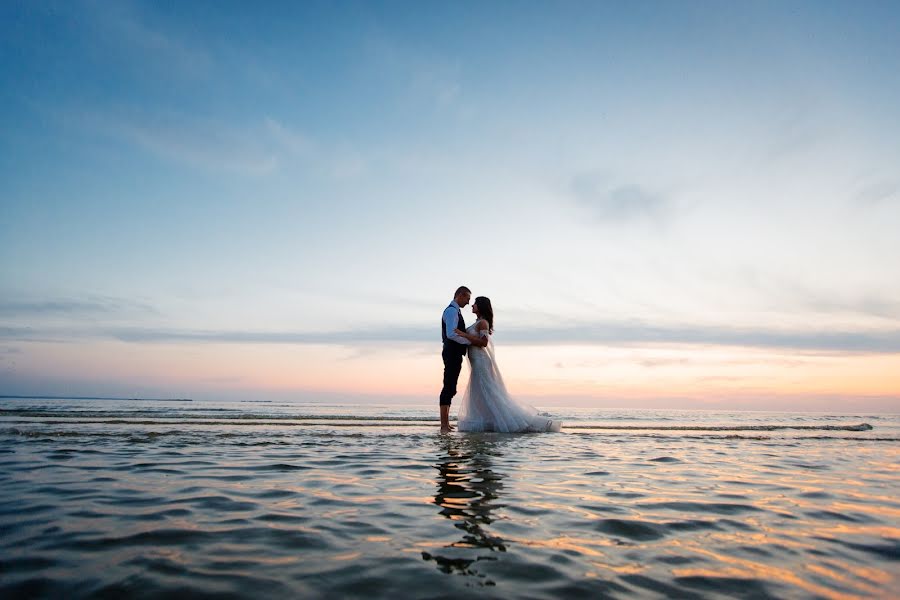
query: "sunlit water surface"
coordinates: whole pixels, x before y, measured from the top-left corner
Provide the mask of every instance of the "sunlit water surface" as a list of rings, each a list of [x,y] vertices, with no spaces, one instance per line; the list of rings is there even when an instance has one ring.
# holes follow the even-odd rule
[[[900,415],[552,409],[566,423],[561,434],[437,434],[436,407],[360,407],[258,402],[237,403],[32,399],[0,400],[0,597],[381,597],[458,597],[462,594],[517,598],[889,597],[900,588]]]

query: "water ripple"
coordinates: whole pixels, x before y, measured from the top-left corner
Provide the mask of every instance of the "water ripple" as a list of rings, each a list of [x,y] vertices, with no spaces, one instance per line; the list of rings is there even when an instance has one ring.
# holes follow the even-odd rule
[[[353,408],[276,405],[245,407],[192,404],[190,413],[145,402],[107,412],[95,403],[61,409],[39,400],[42,409],[0,414],[0,589],[1,597],[258,597],[523,597],[535,598],[884,597],[900,586],[900,480],[900,424],[886,416],[727,414],[714,424],[707,415],[663,412],[610,413],[606,423],[574,413],[571,432],[552,436],[437,434],[432,413],[390,409],[388,419],[361,421]]]

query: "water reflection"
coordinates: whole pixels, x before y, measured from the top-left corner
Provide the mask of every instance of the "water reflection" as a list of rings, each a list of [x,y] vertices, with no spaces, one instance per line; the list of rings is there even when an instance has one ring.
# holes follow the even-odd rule
[[[488,527],[495,519],[492,513],[505,505],[498,502],[503,486],[503,480],[506,476],[496,471],[493,462],[493,457],[499,454],[502,441],[490,434],[474,434],[463,436],[442,436],[438,443],[439,461],[434,465],[438,472],[436,480],[437,489],[433,503],[440,507],[439,514],[452,521],[454,526],[463,532],[461,539],[444,546],[439,553],[422,552],[423,560],[435,562],[439,570],[449,574],[454,573],[483,577],[472,564],[484,560],[498,560],[494,553],[507,551],[504,540],[490,532]],[[482,585],[494,585],[490,580],[484,580]]]

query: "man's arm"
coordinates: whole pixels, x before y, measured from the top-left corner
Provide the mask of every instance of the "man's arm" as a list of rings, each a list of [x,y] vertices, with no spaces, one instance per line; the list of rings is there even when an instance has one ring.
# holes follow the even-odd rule
[[[455,333],[456,328],[458,324],[458,313],[456,309],[451,306],[446,309],[443,314],[443,321],[447,338],[461,344],[468,345],[472,344],[469,340]]]
[[[474,334],[464,333],[464,336],[472,346],[485,347],[489,344],[489,340],[487,336],[481,334],[481,332],[487,332],[489,328],[487,322],[482,321],[477,325],[478,334]]]

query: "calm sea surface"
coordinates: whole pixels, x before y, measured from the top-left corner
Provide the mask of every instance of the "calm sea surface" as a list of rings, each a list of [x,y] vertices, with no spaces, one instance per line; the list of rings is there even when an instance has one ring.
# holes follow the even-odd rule
[[[900,419],[898,415],[552,409],[565,423],[561,434],[437,434],[436,407],[345,406],[255,402],[239,403],[34,399],[0,399],[0,598],[40,597],[191,598],[377,597],[416,598],[475,596],[514,598],[784,598],[895,597],[900,591]]]

